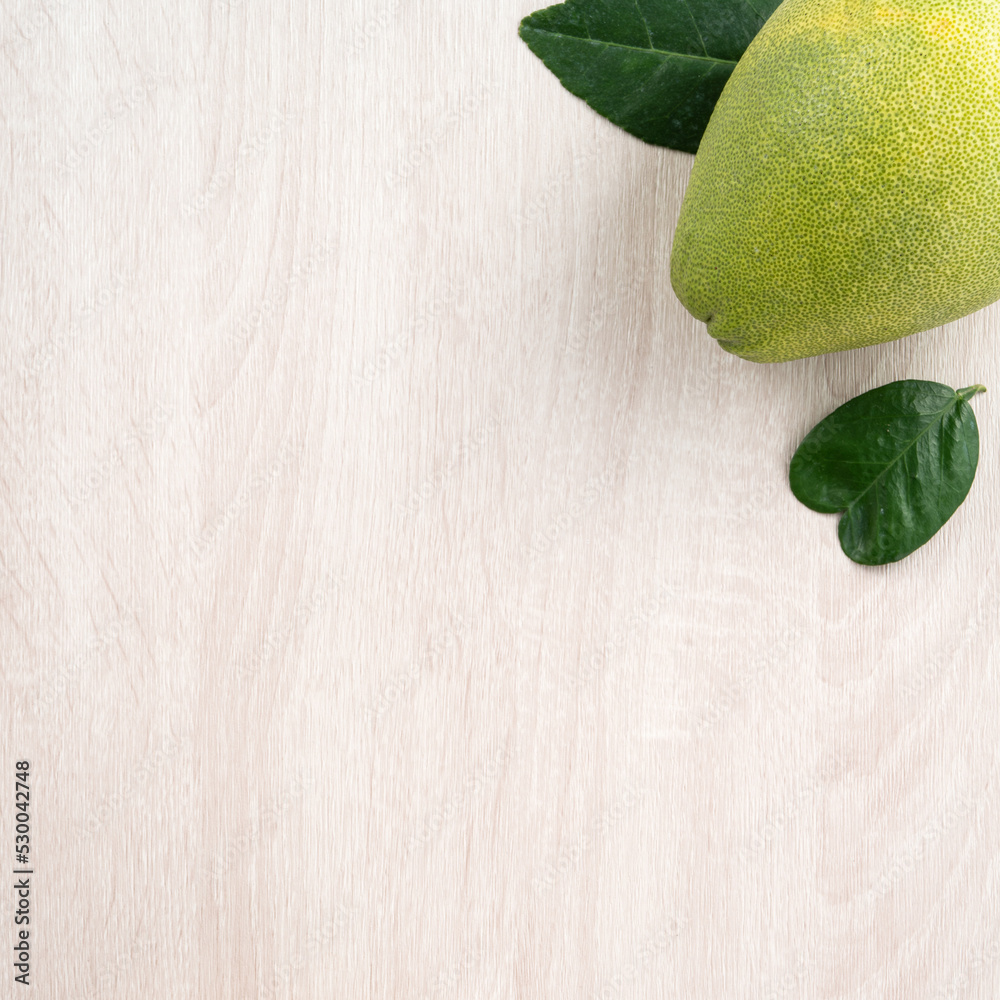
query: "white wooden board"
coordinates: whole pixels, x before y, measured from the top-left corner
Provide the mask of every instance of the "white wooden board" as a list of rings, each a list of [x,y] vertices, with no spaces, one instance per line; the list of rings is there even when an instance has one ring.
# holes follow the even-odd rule
[[[670,244],[692,158],[634,141],[567,93],[515,35],[530,3],[382,0],[120,4],[11,0],[0,18],[2,384],[0,388],[0,611],[3,864],[14,870],[14,762],[31,761],[31,990],[0,971],[0,995],[48,998],[337,998],[501,1000],[584,998],[984,1000],[1000,995],[998,492],[1000,410],[992,392],[975,400],[983,448],[970,498],[928,546],[896,566],[862,569],[839,552],[835,519],[808,512],[787,490],[788,459],[817,419],[858,392],[903,376],[1000,390],[999,309],[891,345],[772,367],[725,355],[675,300],[667,278]],[[12,956],[16,896],[10,874],[2,946]]]

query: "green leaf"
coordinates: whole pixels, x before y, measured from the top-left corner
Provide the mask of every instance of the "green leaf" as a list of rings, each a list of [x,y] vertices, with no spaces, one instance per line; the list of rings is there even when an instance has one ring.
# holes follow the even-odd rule
[[[523,40],[568,89],[614,123],[646,142],[694,153],[723,88],[743,52],[781,0],[570,0],[528,15],[521,23],[519,34]]]
[[[839,524],[839,537],[844,553],[857,563],[875,565],[898,561],[925,543],[941,528],[968,495],[978,466],[979,438],[976,419],[968,400],[986,388],[980,384],[956,391],[941,383],[903,379],[863,393],[838,408],[813,428],[796,451],[790,466],[790,486],[796,498],[816,512],[844,512]]]

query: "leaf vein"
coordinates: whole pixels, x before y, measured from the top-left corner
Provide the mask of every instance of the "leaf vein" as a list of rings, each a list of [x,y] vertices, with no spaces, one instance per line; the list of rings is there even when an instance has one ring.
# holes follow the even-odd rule
[[[939,419],[930,421],[927,426],[900,451],[896,456],[854,500],[849,504],[847,509],[857,505],[873,486],[886,477],[889,472],[912,447],[932,429],[939,425],[944,414],[956,404],[952,401],[940,411],[936,411],[931,415]]]
[[[696,19],[690,8],[689,0],[683,0],[683,5],[689,16],[693,24],[699,40],[706,57],[708,56],[708,50]]]
[[[528,26],[522,29],[523,32],[531,32],[583,44],[655,54],[670,59],[686,59],[709,62],[735,68],[736,61],[667,50],[656,48],[651,49],[617,42],[605,41],[591,38],[585,39],[578,36]]]
[[[639,5],[639,0],[633,0],[636,10],[645,29],[649,43],[650,51],[654,48],[653,42],[648,23]]]

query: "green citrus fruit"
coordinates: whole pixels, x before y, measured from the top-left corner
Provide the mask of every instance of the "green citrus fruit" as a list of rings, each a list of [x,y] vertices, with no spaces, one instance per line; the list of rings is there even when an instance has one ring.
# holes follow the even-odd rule
[[[777,362],[886,342],[952,321],[1000,298],[1000,2],[991,0],[784,0],[747,49],[722,93],[699,147],[680,214],[671,257],[671,282],[682,303],[728,351],[754,361]]]

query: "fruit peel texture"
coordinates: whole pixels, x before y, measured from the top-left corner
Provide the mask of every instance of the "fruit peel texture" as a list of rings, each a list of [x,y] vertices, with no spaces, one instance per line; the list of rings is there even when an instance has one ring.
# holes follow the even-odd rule
[[[699,147],[678,222],[671,257],[671,282],[680,300],[727,351],[757,362],[777,362],[886,342],[950,322],[1000,298],[1000,4],[968,0],[879,3],[868,0],[785,0],[751,43],[723,91]]]

